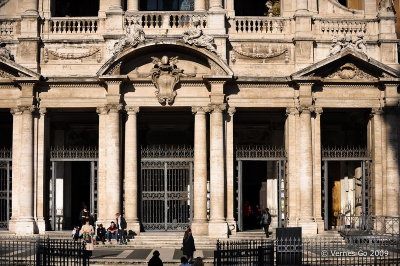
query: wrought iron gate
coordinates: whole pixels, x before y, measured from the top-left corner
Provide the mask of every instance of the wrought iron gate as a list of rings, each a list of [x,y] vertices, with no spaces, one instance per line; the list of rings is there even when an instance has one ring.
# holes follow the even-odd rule
[[[11,149],[2,149],[0,152],[0,230],[8,230],[8,223],[11,216],[12,182],[12,178],[11,171],[12,167]]]
[[[322,187],[323,185],[322,194],[322,215],[324,219],[324,226],[325,230],[329,230],[329,214],[328,210],[329,202],[329,193],[328,174],[329,162],[334,161],[359,161],[361,165],[362,172],[361,183],[362,181],[361,200],[362,210],[363,224],[367,223],[365,222],[367,216],[372,215],[372,173],[371,175],[372,167],[372,161],[369,152],[367,148],[341,147],[335,147],[331,148],[322,148]]]
[[[144,230],[161,231],[179,231],[186,230],[192,220],[193,212],[191,205],[193,201],[193,149],[189,147],[157,146],[147,146],[141,148],[141,219]]]
[[[286,169],[287,165],[285,147],[271,147],[263,145],[242,145],[236,147],[236,160],[238,164],[237,171],[237,207],[238,229],[242,231],[243,229],[243,212],[242,208],[243,202],[243,161],[275,161],[276,163],[277,182],[278,200],[277,207],[278,205],[278,227],[285,227],[287,220],[287,186]]]
[[[50,163],[51,161],[50,169],[51,173],[49,195],[49,213],[50,223],[52,230],[61,230],[60,220],[63,215],[57,214],[56,205],[56,180],[58,175],[56,167],[57,163],[66,162],[70,162],[85,161],[90,162],[90,204],[89,208],[90,212],[97,213],[97,198],[98,200],[97,191],[98,177],[97,173],[98,167],[98,152],[97,147],[52,147],[50,153]]]

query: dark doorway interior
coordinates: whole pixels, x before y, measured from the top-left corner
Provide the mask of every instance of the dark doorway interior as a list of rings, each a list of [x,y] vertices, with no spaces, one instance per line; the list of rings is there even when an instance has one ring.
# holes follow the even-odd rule
[[[68,226],[72,229],[73,225],[80,225],[79,218],[79,214],[81,210],[85,207],[91,212],[90,207],[90,195],[91,191],[90,184],[90,162],[71,162],[71,187],[70,191],[66,192],[66,194],[70,195],[71,203],[71,225]]]
[[[242,186],[243,192],[243,202],[242,206],[243,210],[243,230],[260,229],[259,220],[261,215],[260,202],[260,191],[262,187],[262,182],[266,182],[267,178],[267,161],[243,161],[243,182]]]
[[[52,16],[57,17],[79,17],[94,16],[98,16],[99,6],[99,0],[54,0],[53,5],[53,9]]]
[[[140,10],[145,11],[193,11],[194,9],[194,0],[140,0]]]

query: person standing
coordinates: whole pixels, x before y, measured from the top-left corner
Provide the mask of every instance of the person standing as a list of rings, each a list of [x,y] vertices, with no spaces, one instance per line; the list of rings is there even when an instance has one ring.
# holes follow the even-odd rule
[[[127,245],[125,232],[127,227],[127,225],[126,220],[125,220],[120,213],[116,213],[116,218],[118,231],[119,243],[121,245]]]
[[[153,255],[151,259],[149,260],[148,265],[149,266],[163,266],[163,263],[161,259],[159,258],[160,254],[158,250],[155,250],[153,253]]]
[[[271,215],[269,211],[269,208],[266,208],[263,213],[261,220],[261,224],[263,228],[267,238],[269,238],[269,227],[271,223]]]
[[[87,219],[89,219],[89,213],[87,209],[87,207],[83,207],[82,211],[80,212],[79,219],[81,223],[82,227],[84,225]]]
[[[89,256],[93,255],[92,254],[93,248],[94,250],[93,241],[94,229],[92,225],[90,225],[89,220],[86,220],[85,224],[83,225],[81,229],[81,234],[84,242],[85,240],[86,244],[86,250]]]
[[[188,228],[185,232],[184,234],[182,252],[183,250],[183,255],[187,256],[189,263],[191,263],[193,258],[194,251],[196,251],[194,240],[193,235],[192,237],[192,232],[190,228]]]

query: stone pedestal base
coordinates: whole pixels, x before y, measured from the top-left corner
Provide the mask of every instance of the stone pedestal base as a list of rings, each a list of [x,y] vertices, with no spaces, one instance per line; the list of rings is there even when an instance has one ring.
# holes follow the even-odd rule
[[[207,220],[194,220],[191,225],[191,229],[194,236],[199,235],[208,235],[208,233],[209,225]]]
[[[36,224],[38,231],[39,234],[45,234],[46,228],[46,223],[44,219],[38,219],[36,222]]]
[[[12,218],[9,222],[10,228],[10,232],[13,233],[21,235],[29,234],[30,235],[35,233],[35,229],[36,225],[34,219],[32,218],[20,218],[13,220]]]
[[[128,232],[130,230],[131,230],[137,235],[141,234],[140,233],[140,224],[138,220],[134,220],[126,219]]]
[[[229,235],[236,235],[237,231],[237,222],[234,220],[227,220],[228,230]]]
[[[227,238],[228,234],[228,227],[226,222],[212,222],[210,221],[208,225],[208,233],[209,237],[216,238]]]
[[[316,235],[318,231],[318,224],[314,221],[310,220],[312,221],[299,221],[298,224],[299,227],[302,227],[302,236]]]
[[[318,234],[320,234],[324,232],[325,231],[324,220],[322,218],[318,218],[315,220],[317,224]]]

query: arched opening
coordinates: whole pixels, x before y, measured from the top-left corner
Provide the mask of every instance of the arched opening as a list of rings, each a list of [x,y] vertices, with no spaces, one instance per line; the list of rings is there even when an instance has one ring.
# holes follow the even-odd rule
[[[235,8],[235,15],[238,16],[280,16],[280,0],[271,0],[267,1],[263,0],[244,1],[240,0],[235,0],[234,4]]]
[[[194,0],[140,0],[140,10],[143,11],[193,11],[194,9]]]
[[[352,9],[356,9],[361,10],[362,8],[362,0],[339,0],[338,2],[342,5],[348,8]]]
[[[77,0],[52,0],[52,17],[81,17],[98,16],[99,6],[99,0],[87,0],[83,1]]]

